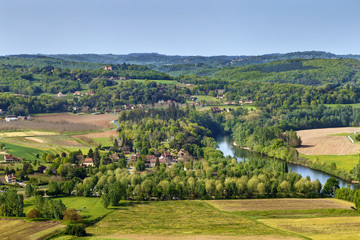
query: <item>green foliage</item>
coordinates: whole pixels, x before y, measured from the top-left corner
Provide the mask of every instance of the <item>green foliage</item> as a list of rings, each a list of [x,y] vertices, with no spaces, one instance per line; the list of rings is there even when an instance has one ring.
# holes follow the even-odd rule
[[[24,203],[23,196],[22,194],[17,194],[17,192],[15,189],[11,189],[0,195],[0,216],[12,217],[14,216],[18,217],[22,217],[24,215],[23,212]]]
[[[66,229],[65,232],[66,235],[73,235],[79,237],[86,236],[86,232],[85,227],[83,224],[69,224]]]

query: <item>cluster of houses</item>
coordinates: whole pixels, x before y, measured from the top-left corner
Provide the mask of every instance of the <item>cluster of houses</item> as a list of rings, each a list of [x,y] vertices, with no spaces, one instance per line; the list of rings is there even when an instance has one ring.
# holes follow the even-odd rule
[[[3,118],[5,119],[1,118],[0,117],[0,121],[6,120],[4,121],[7,122],[22,120],[30,120],[32,119],[31,116],[20,116],[12,115],[8,115]]]
[[[180,150],[175,158],[174,154],[173,156],[169,151],[163,151],[165,152],[161,154],[151,155],[145,155],[145,163],[147,166],[152,168],[155,167],[157,160],[159,161],[159,164],[165,163],[167,167],[171,166],[173,164],[177,163],[177,161],[185,160],[184,159],[185,154],[186,156],[186,152],[184,150]],[[140,159],[140,154],[138,153],[134,153],[136,154],[132,154],[128,160],[128,161],[135,162],[136,162],[139,157]]]

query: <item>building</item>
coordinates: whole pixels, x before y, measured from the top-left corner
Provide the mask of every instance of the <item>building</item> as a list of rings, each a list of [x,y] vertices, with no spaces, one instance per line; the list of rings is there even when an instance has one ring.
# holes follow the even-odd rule
[[[215,113],[220,113],[223,111],[218,107],[212,107],[211,110]]]
[[[94,95],[94,92],[92,91],[88,91],[87,90],[86,95]]]
[[[5,121],[7,122],[19,120],[18,119],[16,115],[7,115],[9,116],[5,116]]]
[[[6,154],[5,156],[4,154],[4,161],[7,162],[16,162],[20,161],[20,159],[15,157],[14,156],[10,154]]]
[[[106,66],[108,65],[104,66],[103,70],[104,69],[105,70],[112,71],[112,66]]]
[[[16,177],[12,174],[8,174],[10,175],[6,174],[5,177],[6,184],[7,183],[13,184],[16,183]]]
[[[85,158],[84,162],[83,160],[83,165],[87,167],[90,166],[94,166],[94,163],[92,158]]]
[[[76,96],[81,96],[81,92],[79,91],[75,91],[73,95]]]

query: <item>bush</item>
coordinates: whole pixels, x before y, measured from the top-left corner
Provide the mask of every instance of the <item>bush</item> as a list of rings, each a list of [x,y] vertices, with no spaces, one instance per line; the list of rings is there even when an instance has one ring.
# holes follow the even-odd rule
[[[81,215],[76,211],[78,210],[72,209],[67,208],[64,212],[64,216],[63,219],[69,221],[76,222],[80,222],[82,219]]]
[[[68,225],[65,231],[65,234],[70,235],[78,236],[78,237],[82,236],[86,236],[86,233],[85,226],[81,224],[70,224],[72,225]]]
[[[30,219],[39,218],[40,218],[40,211],[34,208],[35,209],[31,209],[27,214],[26,217]]]

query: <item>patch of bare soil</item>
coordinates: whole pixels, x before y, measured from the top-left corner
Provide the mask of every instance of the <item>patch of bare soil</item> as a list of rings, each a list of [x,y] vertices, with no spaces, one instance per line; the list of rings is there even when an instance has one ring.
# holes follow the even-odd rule
[[[334,128],[316,129],[297,131],[298,136],[300,136],[302,141],[302,145],[297,149],[299,153],[307,155],[347,155],[356,154],[360,152],[360,144],[354,144],[345,136],[337,136],[332,134],[346,133],[350,133],[349,134],[360,131],[360,128],[347,127],[345,128]]]

